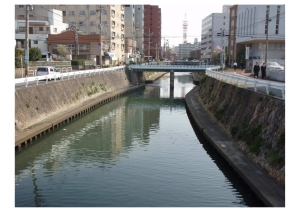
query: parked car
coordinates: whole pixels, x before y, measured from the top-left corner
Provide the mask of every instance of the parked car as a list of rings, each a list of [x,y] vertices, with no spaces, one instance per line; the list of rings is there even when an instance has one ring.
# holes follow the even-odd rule
[[[50,80],[54,79],[54,75],[56,79],[60,79],[61,73],[52,66],[41,66],[37,68],[36,76],[50,75],[47,77],[49,77],[48,80]]]
[[[285,68],[276,62],[270,61],[268,61],[266,66],[268,66],[266,67],[270,70],[276,70],[283,71],[284,69]]]

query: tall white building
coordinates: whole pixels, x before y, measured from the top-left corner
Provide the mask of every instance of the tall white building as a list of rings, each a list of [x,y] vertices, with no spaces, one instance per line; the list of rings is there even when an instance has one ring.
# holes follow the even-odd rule
[[[241,48],[249,47],[249,59],[260,59],[264,61],[266,53],[267,36],[268,34],[268,54],[267,56],[269,60],[285,60],[285,5],[238,5],[237,9],[236,18],[236,34],[237,54]],[[267,22],[266,16],[270,20]]]
[[[40,16],[33,18],[33,16],[29,15],[30,19],[29,20],[29,35],[28,33],[29,41],[29,48],[37,47],[40,49],[43,55],[46,55],[48,51],[47,46],[47,42],[48,34],[56,34],[60,33],[68,28],[68,24],[62,22],[62,11],[54,9],[49,9],[51,10],[44,12],[44,16]],[[19,49],[25,49],[25,39],[26,25],[25,21],[26,9],[25,5],[17,5],[18,10],[22,11],[22,14],[17,15],[15,22],[15,33],[16,47]]]
[[[221,48],[227,46],[227,37],[229,25],[229,14],[231,13],[226,12],[224,13],[212,13],[202,20],[202,25],[201,52],[201,61],[207,62],[210,63],[211,61],[211,57],[213,52],[216,48],[221,47]],[[224,32],[224,36],[222,36],[223,31]]]

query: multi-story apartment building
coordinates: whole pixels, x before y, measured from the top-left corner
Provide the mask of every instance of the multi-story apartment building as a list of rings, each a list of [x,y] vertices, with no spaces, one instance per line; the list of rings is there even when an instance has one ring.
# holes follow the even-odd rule
[[[141,59],[144,47],[143,49],[143,33],[144,29],[143,28],[144,22],[143,9],[143,5],[125,5],[125,54],[125,58],[132,58],[131,61],[138,62],[140,62],[142,58]]]
[[[231,61],[240,59],[244,61],[243,54],[241,59],[238,53],[247,47],[249,48],[249,57],[246,62],[246,66],[252,69],[253,64],[258,60],[261,65],[265,60],[267,55],[267,61],[277,61],[284,65],[285,53],[285,5],[271,5],[235,5],[230,8],[230,38],[229,46]]]
[[[151,58],[157,59],[161,58],[161,10],[158,6],[148,5],[144,5],[144,55]]]
[[[187,43],[179,44],[177,54],[178,59],[182,60],[183,59],[188,59],[191,55],[191,51],[193,51],[197,49],[200,49],[200,42],[199,44],[197,37],[196,39],[195,37],[193,45],[192,43]]]
[[[65,30],[68,26],[68,24],[63,23],[62,16],[62,11],[52,9],[44,12],[43,14],[39,15],[30,11],[29,11],[29,21],[28,19],[29,26],[29,30],[28,34],[29,44],[28,43],[29,48],[37,47],[42,51],[43,58],[47,58],[48,49],[47,42],[48,34],[58,34]],[[19,49],[25,49],[26,17],[26,5],[16,5],[15,29],[15,33],[16,47]]]
[[[99,43],[100,41],[100,34],[104,35],[104,39],[102,39],[102,50],[99,49],[99,55],[90,55],[88,59],[92,59],[96,57],[98,62],[100,53],[103,61],[108,60],[110,64],[115,64],[120,63],[125,61],[125,36],[124,32],[125,28],[124,21],[125,18],[124,13],[124,5],[117,5],[111,4],[113,5],[34,5],[33,9],[30,13],[32,20],[38,14],[42,16],[51,9],[61,10],[62,12],[63,22],[68,24],[69,27],[76,26],[76,30],[80,31],[83,34],[99,34]],[[20,9],[16,7],[15,14],[16,20],[20,15],[24,15],[25,11]]]
[[[207,62],[210,63],[211,61],[211,57],[214,50],[218,47],[224,48],[226,45],[226,39],[225,35],[228,34],[229,20],[229,15],[228,11],[223,13],[212,13],[202,20],[202,25],[201,52],[201,61]],[[222,36],[223,31],[224,32],[224,36]]]

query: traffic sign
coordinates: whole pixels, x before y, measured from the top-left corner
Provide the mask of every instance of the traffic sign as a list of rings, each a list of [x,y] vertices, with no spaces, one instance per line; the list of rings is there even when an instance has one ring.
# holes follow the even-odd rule
[[[29,57],[28,50],[25,50],[25,63],[28,63]]]

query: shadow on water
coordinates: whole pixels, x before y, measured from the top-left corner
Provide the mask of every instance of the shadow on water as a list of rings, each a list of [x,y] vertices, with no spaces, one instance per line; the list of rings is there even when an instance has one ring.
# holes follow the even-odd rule
[[[224,175],[231,183],[233,188],[235,188],[237,192],[241,194],[245,203],[251,207],[266,207],[263,203],[252,190],[239,175],[235,171],[228,163],[207,140],[199,130],[190,115],[189,111],[187,109],[187,114],[192,127],[200,143],[201,145],[202,143],[203,148],[211,158],[214,163],[216,164],[219,169]]]

